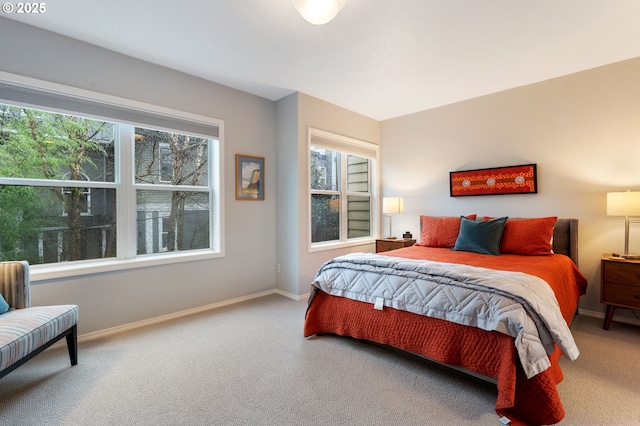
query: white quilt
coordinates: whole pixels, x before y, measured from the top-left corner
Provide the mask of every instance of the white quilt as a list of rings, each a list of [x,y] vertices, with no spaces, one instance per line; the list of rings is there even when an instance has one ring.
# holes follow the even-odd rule
[[[397,258],[367,253],[357,253],[338,257],[327,262],[320,268],[312,285],[329,294],[393,308],[487,330],[500,332],[513,337],[522,366],[528,378],[532,377],[550,366],[548,355],[554,350],[553,343],[557,343],[566,357],[574,361],[580,355],[572,335],[562,316],[558,303],[550,286],[543,279],[524,273],[503,271],[457,264]]]

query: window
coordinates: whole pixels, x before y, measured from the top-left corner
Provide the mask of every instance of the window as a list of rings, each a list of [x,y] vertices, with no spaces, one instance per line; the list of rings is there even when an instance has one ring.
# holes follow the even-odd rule
[[[109,118],[96,118],[96,104],[87,104],[92,110],[92,118],[84,118],[81,111],[70,115],[46,108],[51,102],[82,107],[88,101],[54,97],[50,94],[19,90],[0,82],[0,89],[8,88],[8,97],[18,92],[18,98],[28,95],[42,101],[43,108],[26,107],[12,99],[0,106],[0,260],[28,260],[32,265],[105,259],[122,260],[157,254],[215,253],[220,251],[219,188],[219,144],[217,123],[203,126],[196,122],[191,130],[189,121],[170,116],[165,119],[149,112],[131,111],[138,124],[113,120],[113,116],[131,116],[124,107],[113,115],[114,105],[105,105],[103,109]],[[156,126],[161,122],[177,128]]]
[[[358,141],[310,128],[309,164],[310,168],[310,239],[312,248],[330,245],[360,242],[370,240],[375,233],[375,199],[375,167],[377,156],[377,147],[367,142]]]
[[[209,215],[211,202],[208,187],[209,178],[208,139],[176,133],[135,127],[135,157],[136,162],[135,177],[138,241],[137,254],[141,254],[200,249],[210,248],[210,226]],[[154,167],[156,162],[160,162],[160,168]],[[158,223],[158,218],[164,219]],[[158,157],[157,152],[163,153]]]

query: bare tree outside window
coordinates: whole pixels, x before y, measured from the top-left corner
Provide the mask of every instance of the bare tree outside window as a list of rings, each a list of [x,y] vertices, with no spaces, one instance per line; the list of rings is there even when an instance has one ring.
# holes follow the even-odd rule
[[[209,197],[200,191],[187,191],[184,187],[206,187],[209,181],[208,168],[208,139],[176,133],[140,128],[135,129],[136,184],[146,184],[145,189],[137,191],[138,209],[138,254],[154,253],[166,251],[176,251],[209,248]],[[159,231],[165,236],[161,239],[154,239]],[[152,186],[157,185],[157,189]]]

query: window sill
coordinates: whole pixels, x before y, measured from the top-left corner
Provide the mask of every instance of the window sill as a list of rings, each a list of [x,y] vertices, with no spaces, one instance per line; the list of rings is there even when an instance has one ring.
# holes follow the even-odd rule
[[[343,242],[335,242],[319,243],[315,243],[309,247],[309,252],[316,252],[346,248],[360,246],[375,244],[375,238],[367,238],[353,241]]]
[[[206,251],[162,254],[142,256],[131,259],[106,259],[86,261],[69,262],[41,265],[30,265],[30,281],[34,283],[47,280],[80,276],[85,275],[117,271],[139,268],[161,265],[189,262],[224,257],[224,253],[220,252]]]

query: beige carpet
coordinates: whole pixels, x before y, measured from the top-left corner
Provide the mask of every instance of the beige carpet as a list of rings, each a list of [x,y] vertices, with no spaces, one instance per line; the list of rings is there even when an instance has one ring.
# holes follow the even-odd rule
[[[0,380],[0,425],[410,425],[500,425],[493,409],[497,392],[493,386],[371,344],[333,336],[302,338],[302,325],[306,304],[274,295],[91,342],[81,343],[78,366],[70,367],[65,347],[52,348]],[[640,327],[614,323],[609,331],[601,330],[601,320],[580,316],[571,327],[582,354],[576,362],[562,360],[566,380],[558,386],[568,415],[562,425],[640,425]]]

